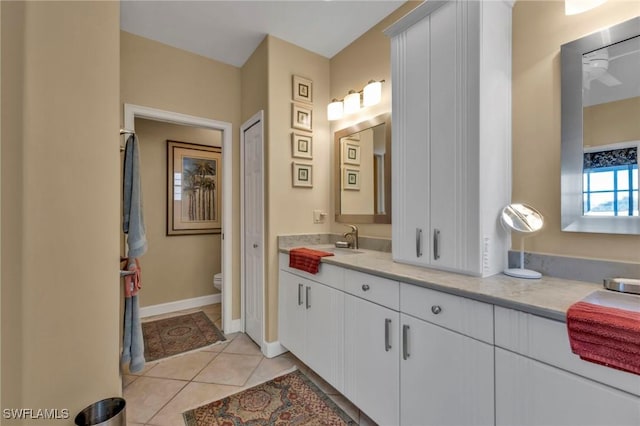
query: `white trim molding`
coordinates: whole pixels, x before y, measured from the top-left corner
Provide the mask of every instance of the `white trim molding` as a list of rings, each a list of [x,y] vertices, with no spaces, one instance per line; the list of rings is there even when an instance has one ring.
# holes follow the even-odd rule
[[[221,302],[221,293],[186,299],[176,301],[153,305],[140,308],[140,317],[142,318],[184,310],[213,304]]]
[[[279,341],[269,342],[263,341],[261,346],[263,347],[261,349],[264,356],[268,358],[272,358],[282,354],[289,351],[285,347],[281,345]]]
[[[220,121],[142,106],[130,104],[124,104],[124,127],[129,130],[135,131],[135,118],[142,118],[182,125],[197,127],[222,131],[223,189],[222,245],[222,271],[223,275],[222,298],[222,318],[223,324],[232,324],[232,286],[234,279],[232,263],[233,244],[232,246],[233,214],[232,206],[233,192],[232,123]]]
[[[228,322],[223,321],[223,330],[224,334],[229,334],[239,332],[243,332],[243,331],[242,327],[243,323],[242,319],[235,319]]]

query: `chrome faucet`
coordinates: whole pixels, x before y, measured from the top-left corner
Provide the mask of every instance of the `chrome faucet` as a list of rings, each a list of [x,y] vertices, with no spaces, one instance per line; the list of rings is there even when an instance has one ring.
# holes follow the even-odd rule
[[[348,224],[345,226],[347,226],[351,228],[351,232],[344,233],[344,237],[346,240],[351,242],[351,248],[353,249],[357,249],[359,248],[358,237],[358,230],[357,226]]]

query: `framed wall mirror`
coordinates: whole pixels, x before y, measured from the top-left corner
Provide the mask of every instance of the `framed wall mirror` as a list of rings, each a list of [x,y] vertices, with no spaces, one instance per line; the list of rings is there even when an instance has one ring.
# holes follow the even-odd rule
[[[561,190],[562,227],[563,231],[622,234],[640,234],[638,155],[640,148],[640,16],[565,44],[561,46],[562,122]]]
[[[335,221],[343,223],[368,223],[391,224],[391,127],[390,114],[386,113],[344,129],[338,131],[334,133],[335,150]]]

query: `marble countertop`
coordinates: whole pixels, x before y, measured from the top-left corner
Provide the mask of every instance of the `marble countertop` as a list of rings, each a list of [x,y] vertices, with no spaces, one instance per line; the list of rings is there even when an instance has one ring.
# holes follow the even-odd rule
[[[545,276],[538,280],[520,279],[500,274],[484,278],[464,275],[394,262],[390,253],[363,249],[357,249],[363,253],[351,254],[339,254],[322,258],[322,262],[424,287],[449,293],[508,308],[515,309],[552,319],[562,321],[566,321],[566,312],[569,306],[596,290],[602,289],[601,285],[579,281],[575,281]],[[304,247],[321,250],[334,247],[329,244],[309,244]],[[280,247],[281,253],[288,253],[291,247]]]

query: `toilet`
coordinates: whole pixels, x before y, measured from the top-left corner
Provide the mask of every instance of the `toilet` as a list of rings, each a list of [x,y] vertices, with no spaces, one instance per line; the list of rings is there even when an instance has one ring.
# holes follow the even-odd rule
[[[214,281],[213,279],[214,287],[220,291],[222,290],[222,273],[218,273],[214,275]]]

